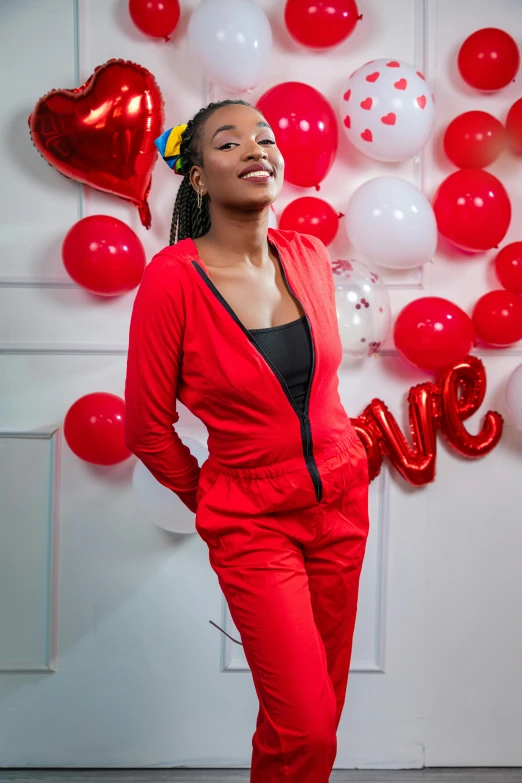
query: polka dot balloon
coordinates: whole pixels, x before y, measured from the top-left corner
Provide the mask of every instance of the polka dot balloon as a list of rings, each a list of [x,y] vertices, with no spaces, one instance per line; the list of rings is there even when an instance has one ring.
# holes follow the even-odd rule
[[[368,62],[353,73],[346,82],[340,104],[340,115],[342,127],[352,144],[359,150],[373,159],[390,162],[403,161],[419,153],[432,133],[435,117],[434,97],[422,73],[405,62],[384,58]]]

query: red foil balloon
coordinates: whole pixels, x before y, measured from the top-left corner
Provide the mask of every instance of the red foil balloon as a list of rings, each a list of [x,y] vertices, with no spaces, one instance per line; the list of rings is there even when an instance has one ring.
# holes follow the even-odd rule
[[[454,364],[467,356],[475,343],[475,335],[472,321],[466,313],[451,301],[438,297],[422,297],[412,301],[401,310],[394,325],[394,341],[397,349],[404,358],[416,366],[428,370],[437,370]]]
[[[503,30],[496,28],[484,28],[474,32],[463,42],[458,55],[458,67],[462,77],[470,86],[483,91],[493,91],[501,89],[514,80],[519,67],[520,57],[517,45],[513,38]]]
[[[505,289],[513,293],[522,294],[522,242],[518,241],[507,245],[501,249],[495,258],[494,264],[496,273],[501,284]]]
[[[458,168],[483,168],[488,166],[496,160],[505,148],[506,140],[506,132],[501,122],[492,115],[482,111],[470,111],[457,116],[449,125],[445,133],[443,142],[446,155]]]
[[[343,216],[337,212],[324,200],[314,197],[302,197],[291,202],[283,211],[280,217],[278,227],[283,230],[292,230],[313,235],[320,239],[327,246],[332,242],[337,233],[339,225],[339,218]]]
[[[287,28],[292,37],[298,42],[308,47],[321,49],[337,45],[352,34],[358,21],[363,18],[358,12],[355,0],[287,0],[284,15]]]
[[[511,205],[509,197],[503,185],[495,176],[481,169],[462,169],[448,176],[440,185],[435,195],[433,205],[439,232],[454,245],[466,251],[479,252],[498,246],[506,234],[511,220]]]
[[[147,35],[154,37],[163,38],[168,41],[178,22],[180,17],[180,8],[178,0],[129,0],[129,12],[132,20],[138,29]]]
[[[369,405],[362,414],[358,417],[350,419],[352,424],[364,446],[367,454],[369,473],[369,480],[371,481],[379,475],[381,468],[383,459],[381,447],[381,437],[379,429],[373,419]]]
[[[440,404],[441,408],[440,427],[444,436],[461,454],[471,457],[478,457],[489,453],[499,442],[503,429],[503,418],[498,412],[490,411],[486,414],[481,431],[475,435],[468,433],[462,422],[476,412],[483,402],[486,390],[486,375],[484,366],[478,358],[469,356],[454,367],[446,370],[439,375],[438,384],[440,391]]]
[[[510,345],[522,339],[522,298],[509,291],[503,290],[495,290],[487,293],[480,298],[475,305],[472,315],[472,319],[478,338],[491,345],[502,346]]]
[[[417,486],[433,481],[435,474],[436,452],[436,431],[439,426],[447,441],[453,445],[460,453],[470,457],[480,457],[492,450],[499,442],[503,427],[503,417],[496,412],[490,411],[486,414],[482,431],[476,435],[469,434],[461,422],[475,413],[483,402],[486,388],[486,374],[482,362],[476,357],[469,356],[453,366],[440,372],[436,383],[426,382],[411,388],[408,396],[410,433],[413,444],[412,447],[383,401],[375,398],[360,416],[351,420],[367,452],[370,482],[379,474],[383,455],[387,456],[393,465],[408,482]]]
[[[125,403],[123,399],[113,394],[102,392],[94,392],[79,398],[69,409],[64,420],[63,430],[65,439],[70,449],[80,458],[91,463],[101,465],[112,465],[126,460],[131,454],[124,441],[124,413]]]
[[[381,448],[401,475],[414,486],[421,486],[434,480],[435,476],[436,446],[436,434],[435,407],[432,400],[437,391],[436,385],[428,382],[411,388],[408,397],[410,431],[413,443],[413,448],[407,441],[395,419],[383,402],[377,399],[373,400],[370,407],[373,418],[381,432]]]
[[[509,143],[513,150],[519,153],[522,153],[522,97],[513,104],[508,113],[506,121],[506,130]]]
[[[31,137],[37,149],[48,162],[64,175],[85,184],[128,200],[137,205],[142,224],[149,229],[151,220],[147,199],[151,183],[151,173],[157,157],[154,139],[161,134],[164,120],[163,100],[157,83],[149,71],[134,63],[113,59],[98,67],[84,85],[72,90],[52,90],[39,100],[29,118]]]
[[[104,296],[115,296],[123,294],[137,287],[142,278],[146,263],[146,257],[142,244],[133,230],[123,222],[113,217],[102,215],[94,215],[83,218],[70,228],[65,237],[62,246],[62,259],[67,272],[76,283],[92,293]]]
[[[338,146],[338,126],[335,114],[331,106],[322,94],[309,85],[298,82],[286,82],[273,87],[263,94],[257,103],[257,107],[264,116],[273,129],[277,142],[285,161],[285,179],[292,184],[303,187],[315,186],[319,190],[319,183],[326,177],[334,161]]]

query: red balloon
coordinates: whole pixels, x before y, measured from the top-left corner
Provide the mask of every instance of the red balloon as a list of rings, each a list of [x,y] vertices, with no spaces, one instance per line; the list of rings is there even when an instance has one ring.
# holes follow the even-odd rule
[[[63,430],[65,439],[70,449],[80,458],[91,463],[101,465],[112,465],[126,460],[131,454],[124,441],[124,415],[125,403],[123,399],[116,395],[103,392],[94,392],[79,398],[69,409],[64,420]]]
[[[179,20],[180,14],[180,8],[178,0],[129,0],[129,12],[132,20],[138,29],[147,35],[154,37],[163,38],[168,41],[171,34],[174,30]]]
[[[286,82],[274,86],[262,95],[257,104],[259,110],[273,129],[277,142],[285,161],[285,177],[288,182],[301,187],[315,186],[319,190],[319,183],[326,177],[334,161],[338,145],[338,128],[336,116],[331,106],[321,93],[309,85],[298,82]]]
[[[137,205],[142,224],[150,229],[151,219],[147,199],[151,183],[151,173],[157,157],[154,141],[161,133],[164,120],[163,100],[158,86],[152,74],[141,66],[121,60],[112,59],[97,68],[84,85],[72,90],[52,90],[39,100],[29,118],[30,131],[34,145],[46,160],[64,175],[103,191],[122,197]]]
[[[496,28],[484,28],[474,32],[463,42],[458,55],[458,65],[462,78],[471,86],[483,91],[495,91],[504,87],[515,78],[519,67],[520,59],[519,51],[515,40],[503,30]]]
[[[448,158],[459,168],[483,168],[493,163],[505,148],[506,134],[504,127],[500,121],[488,113],[480,111],[469,111],[458,116],[449,124],[444,137],[444,149]]]
[[[363,17],[359,15],[355,0],[287,0],[285,8],[285,22],[288,30],[292,37],[298,42],[312,48],[325,48],[333,46],[348,38],[354,30],[358,21]]]
[[[420,368],[428,370],[438,370],[456,363],[468,355],[475,342],[475,336],[472,321],[465,312],[451,301],[438,297],[421,297],[412,301],[401,310],[394,325],[394,341],[398,351],[405,359]]]
[[[116,296],[127,292],[138,286],[142,278],[146,263],[145,251],[138,237],[130,227],[116,218],[104,215],[93,215],[82,219],[71,227],[65,237],[62,246],[62,257],[65,268],[72,279],[90,292],[104,296]]]
[[[522,97],[512,105],[512,106],[508,113],[506,124],[507,135],[510,146],[517,152],[522,153]]]
[[[522,298],[509,291],[503,290],[495,290],[487,293],[480,298],[475,305],[472,315],[472,319],[478,338],[491,345],[502,346],[510,345],[522,339]]]
[[[320,239],[327,246],[333,241],[338,230],[340,215],[324,200],[314,197],[302,197],[291,202],[282,212],[279,222],[279,228],[283,230],[293,230],[303,233],[310,234]]]
[[[513,293],[522,294],[522,242],[518,241],[505,246],[497,255],[495,259],[495,271],[502,286],[507,290]]]
[[[480,169],[462,169],[448,176],[440,185],[435,195],[433,205],[439,232],[453,244],[461,249],[472,252],[480,252],[498,246],[503,239],[509,227],[511,216],[511,205],[509,197],[500,180],[488,172]]]

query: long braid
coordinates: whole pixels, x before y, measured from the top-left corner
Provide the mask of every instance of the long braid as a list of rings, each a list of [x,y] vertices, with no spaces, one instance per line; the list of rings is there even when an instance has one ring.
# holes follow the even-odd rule
[[[203,156],[200,150],[203,128],[208,118],[218,109],[226,105],[237,104],[249,106],[252,105],[240,99],[234,100],[228,99],[219,102],[211,103],[199,110],[188,122],[181,139],[180,152],[182,160],[182,169],[183,179],[178,190],[174,206],[170,234],[170,246],[185,238],[197,239],[209,232],[211,224],[208,197],[204,195],[201,208],[197,207],[197,194],[191,184],[189,176],[191,170],[194,165],[203,166]]]

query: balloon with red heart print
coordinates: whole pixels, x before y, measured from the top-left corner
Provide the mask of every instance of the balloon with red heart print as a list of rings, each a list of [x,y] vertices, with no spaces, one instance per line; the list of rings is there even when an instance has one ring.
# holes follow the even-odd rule
[[[419,153],[431,135],[434,126],[435,108],[433,94],[422,73],[407,63],[389,58],[372,60],[355,71],[345,82],[340,104],[341,123],[348,138],[357,149],[373,159],[390,162],[403,161]]]
[[[38,101],[29,119],[30,133],[35,146],[44,158],[62,174],[82,183],[129,200],[138,207],[142,224],[149,229],[151,220],[147,199],[151,183],[151,173],[157,157],[154,141],[162,132],[164,120],[163,98],[153,75],[142,66],[123,60],[112,59],[97,68],[82,86],[74,89],[58,89],[50,91]]]

